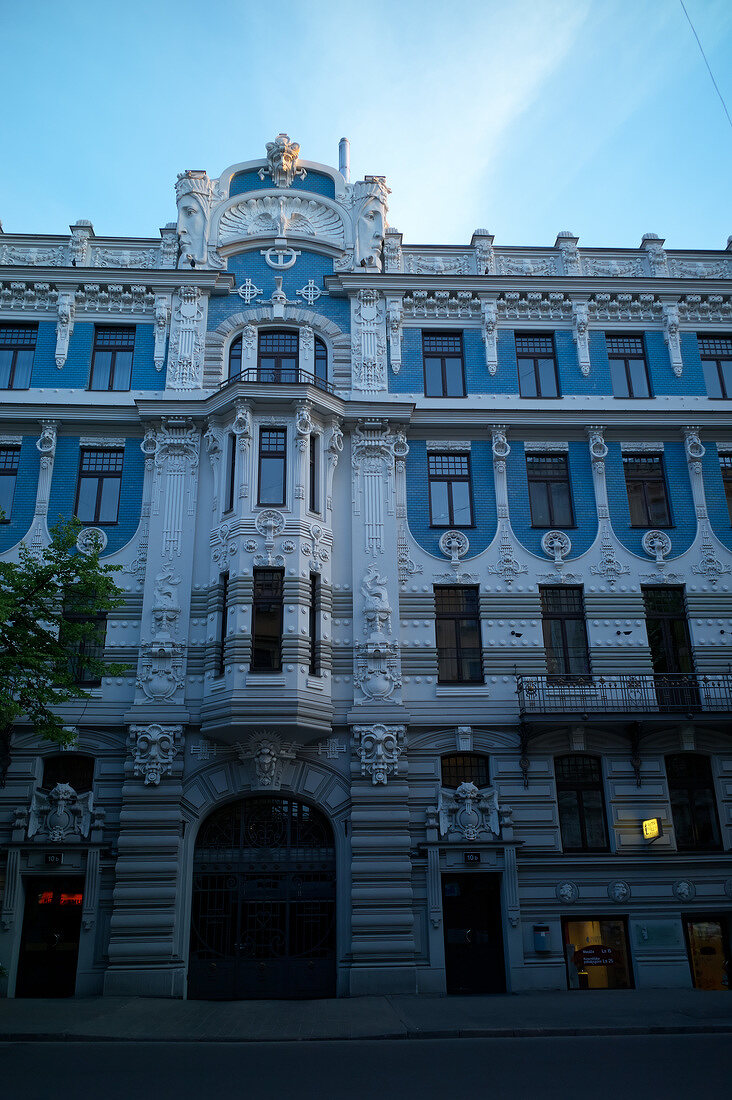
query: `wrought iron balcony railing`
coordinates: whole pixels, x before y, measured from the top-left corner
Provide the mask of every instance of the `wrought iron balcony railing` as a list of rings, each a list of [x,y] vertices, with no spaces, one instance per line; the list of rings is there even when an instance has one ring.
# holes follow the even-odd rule
[[[566,713],[578,714],[623,713],[689,714],[732,711],[732,673],[709,675],[629,675],[580,677],[517,676],[517,691],[520,713],[532,715]]]
[[[332,394],[336,393],[335,387],[325,379],[315,374],[296,368],[268,368],[252,367],[245,369],[222,382],[219,388],[223,388],[237,382],[242,382],[272,385],[310,385]]]

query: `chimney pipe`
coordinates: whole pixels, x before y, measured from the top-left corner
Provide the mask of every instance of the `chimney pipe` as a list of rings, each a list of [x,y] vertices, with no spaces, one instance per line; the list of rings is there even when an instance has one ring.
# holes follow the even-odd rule
[[[339,141],[339,170],[344,177],[347,183],[350,182],[350,144],[348,139],[344,137]]]

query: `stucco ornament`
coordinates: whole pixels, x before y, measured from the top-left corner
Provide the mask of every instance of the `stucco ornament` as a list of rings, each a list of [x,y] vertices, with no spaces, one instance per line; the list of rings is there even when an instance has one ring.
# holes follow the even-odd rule
[[[391,633],[391,616],[392,610],[389,603],[386,578],[378,573],[376,566],[372,562],[366,573],[360,587],[364,600],[363,608],[364,632],[370,642],[377,643],[383,640],[385,636]]]
[[[286,188],[291,186],[295,177],[304,179],[307,174],[304,168],[298,166],[300,147],[298,143],[292,142],[287,134],[279,133],[272,142],[266,143],[267,162],[267,168],[262,168],[259,172],[259,178],[263,181],[268,174],[277,188]]]
[[[180,244],[179,268],[208,266],[208,247],[210,223],[210,213],[213,187],[205,171],[194,170],[179,173],[176,185],[176,195],[178,210],[177,230]]]
[[[354,183],[352,192],[354,207],[355,230],[354,237],[354,267],[360,267],[379,272],[382,270],[382,248],[386,228],[387,196],[390,192],[383,176],[366,176],[364,180]]]
[[[469,541],[463,532],[454,530],[448,530],[442,534],[438,542],[439,549],[445,556],[450,558],[451,564],[455,566],[459,565],[459,561],[467,552],[469,548]]]
[[[578,900],[579,894],[579,890],[577,884],[572,881],[567,880],[557,884],[555,890],[555,894],[558,900],[564,904],[573,904]]]
[[[615,880],[608,885],[607,889],[607,893],[610,900],[616,903],[621,904],[630,900],[631,896],[631,889],[627,882],[623,880]]]
[[[172,774],[172,765],[182,738],[182,727],[178,725],[167,725],[151,724],[147,726],[130,726],[130,744],[133,761],[133,774],[144,778],[144,784],[158,786],[163,776]]]
[[[568,536],[563,532],[556,530],[552,530],[545,533],[541,540],[542,549],[547,556],[554,559],[555,564],[561,564],[562,560],[568,555],[571,549],[571,542]]]
[[[236,748],[239,759],[243,763],[252,761],[254,765],[254,773],[252,785],[253,789],[277,790],[281,788],[283,766],[286,761],[296,759],[296,744],[283,739],[274,731],[259,731],[254,733],[244,742],[237,742]]]
[[[641,542],[643,550],[650,556],[655,558],[657,564],[663,564],[664,560],[671,551],[671,541],[668,535],[659,530],[652,529],[646,532],[643,536]]]
[[[76,541],[76,545],[79,552],[86,556],[90,556],[95,553],[100,553],[106,548],[108,541],[107,535],[101,528],[85,528],[80,531]]]
[[[403,726],[387,726],[380,723],[372,726],[354,727],[354,738],[356,750],[360,759],[362,776],[371,775],[373,785],[387,784],[388,776],[396,773],[399,759],[406,745],[405,730]]]
[[[439,828],[441,836],[464,841],[489,840],[497,839],[500,835],[499,807],[495,789],[491,788],[481,790],[471,782],[463,782],[453,791],[442,789],[439,794],[438,805]]]
[[[28,823],[28,837],[55,843],[75,841],[88,837],[93,803],[91,791],[79,796],[69,784],[59,783],[49,792],[36,791],[33,796]]]
[[[680,901],[685,902],[693,900],[696,894],[696,890],[694,884],[688,880],[676,880],[672,886],[672,891],[675,897]]]

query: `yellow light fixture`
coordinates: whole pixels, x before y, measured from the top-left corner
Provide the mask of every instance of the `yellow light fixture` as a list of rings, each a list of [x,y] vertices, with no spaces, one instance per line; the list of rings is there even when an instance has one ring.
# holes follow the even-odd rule
[[[654,840],[663,835],[663,831],[662,820],[657,817],[645,819],[642,822],[643,835],[646,840]]]

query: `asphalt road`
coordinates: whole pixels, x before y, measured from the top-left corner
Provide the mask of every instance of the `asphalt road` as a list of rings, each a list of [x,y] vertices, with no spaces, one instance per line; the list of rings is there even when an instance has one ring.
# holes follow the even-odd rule
[[[454,1097],[491,1098],[586,1100],[654,1100],[693,1096],[696,1100],[729,1095],[732,1066],[732,1044],[729,1034],[637,1037],[619,1036],[599,1037],[362,1041],[278,1043],[121,1043],[35,1042],[0,1043],[0,1094],[4,1100],[64,1100],[98,1096],[108,1100],[308,1100],[403,1100]]]

